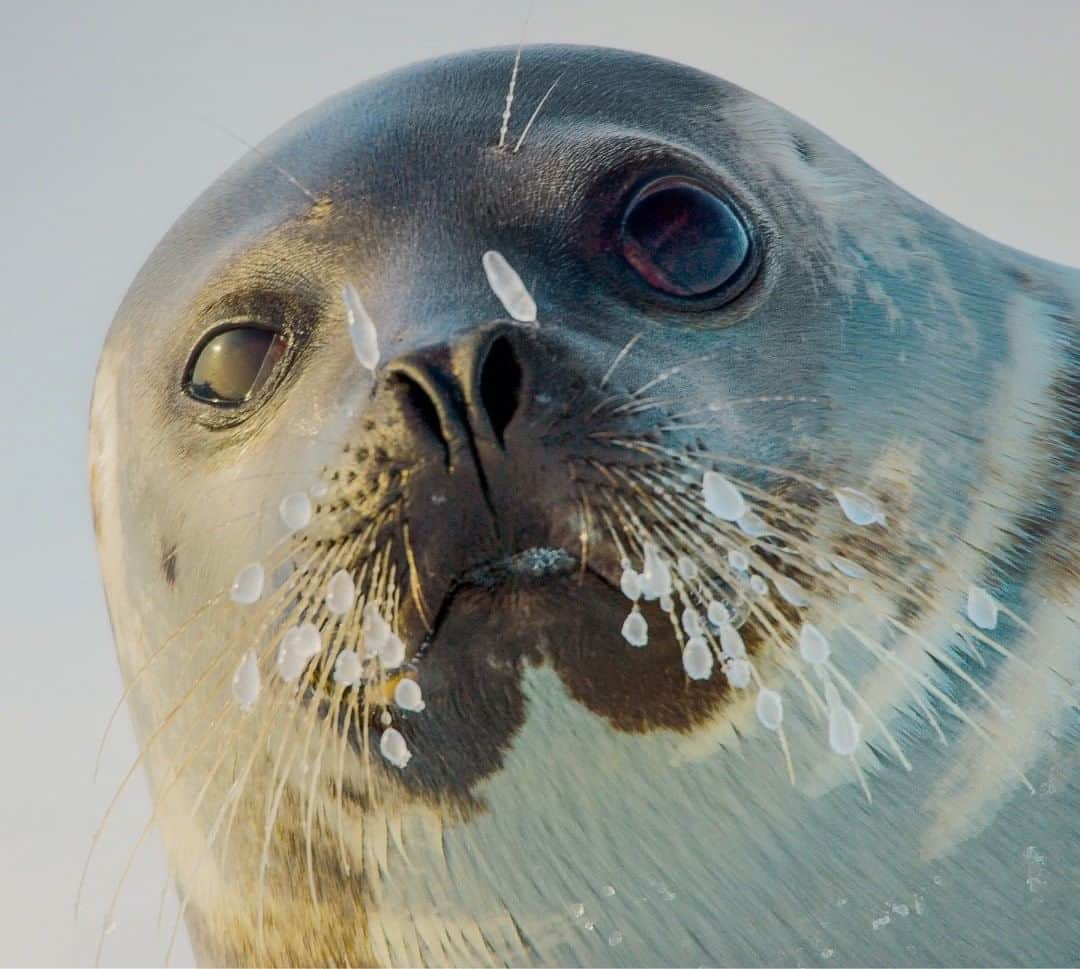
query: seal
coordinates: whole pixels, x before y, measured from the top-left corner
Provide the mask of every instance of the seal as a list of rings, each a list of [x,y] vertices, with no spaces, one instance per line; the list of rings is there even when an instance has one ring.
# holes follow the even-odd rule
[[[1064,963],[1073,945],[1076,795],[1078,274],[986,240],[911,197],[817,130],[736,86],[674,63],[609,49],[530,47],[466,53],[399,70],[329,99],[251,152],[197,200],[157,247],[129,290],[103,349],[92,405],[90,473],[96,531],[121,668],[155,802],[149,829],[159,827],[199,960],[219,964],[819,964]]]

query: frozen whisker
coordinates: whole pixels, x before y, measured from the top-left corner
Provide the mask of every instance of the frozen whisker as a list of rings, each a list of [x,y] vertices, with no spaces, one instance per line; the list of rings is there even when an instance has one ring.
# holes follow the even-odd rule
[[[512,319],[522,323],[535,324],[537,320],[537,308],[534,300],[518,274],[502,255],[494,250],[487,250],[482,257],[482,264],[490,287]]]
[[[412,712],[420,712],[426,707],[422,697],[422,690],[416,680],[404,676],[397,683],[394,690],[394,702],[399,708]]]
[[[312,510],[311,500],[308,494],[304,492],[299,492],[284,497],[279,504],[279,514],[283,523],[291,531],[296,531],[307,526],[311,520]]]
[[[798,643],[800,654],[805,662],[812,666],[819,666],[828,660],[831,650],[830,642],[817,627],[810,623],[804,623],[800,630]]]
[[[389,625],[379,611],[375,603],[370,602],[364,607],[361,634],[366,656],[374,656],[380,653],[384,645],[392,632]]]
[[[706,471],[703,477],[702,487],[705,507],[711,514],[726,521],[736,522],[747,513],[746,503],[741,493],[729,479],[714,471]]]
[[[966,613],[969,620],[977,627],[984,630],[993,630],[998,623],[999,607],[997,602],[987,591],[973,584],[968,589],[966,604]]]
[[[781,726],[783,719],[783,703],[781,695],[775,691],[763,688],[758,693],[755,705],[755,712],[760,723],[768,730],[775,731]]]
[[[234,673],[231,686],[233,695],[240,709],[245,712],[251,709],[261,692],[261,679],[258,667],[255,651],[251,648],[245,654],[241,662]]]
[[[704,638],[697,636],[690,638],[682,654],[682,658],[684,669],[688,677],[695,680],[708,679],[711,675],[713,664],[713,656]]]
[[[333,574],[328,584],[325,599],[327,608],[332,614],[340,616],[345,614],[351,609],[355,599],[356,588],[354,580],[347,570],[342,569]]]
[[[736,522],[737,527],[746,535],[750,537],[761,537],[767,533],[768,527],[762,518],[752,511],[746,511]]]
[[[403,769],[411,759],[412,755],[402,734],[392,727],[388,727],[383,732],[380,738],[380,752],[387,761],[399,769]]]
[[[374,324],[363,305],[355,288],[350,282],[342,288],[342,297],[346,310],[346,317],[350,339],[357,358],[363,367],[373,372],[379,360],[378,334]]]
[[[378,651],[378,656],[384,668],[389,669],[396,669],[405,661],[406,648],[402,639],[391,630],[383,641]]]
[[[252,604],[260,598],[263,590],[265,578],[265,570],[261,563],[256,562],[242,568],[237,574],[230,588],[229,594],[232,601],[239,604]]]
[[[542,97],[523,129],[511,153],[515,154],[520,150],[528,134],[548,99],[554,91],[562,76],[561,74],[550,86]]]
[[[670,571],[667,563],[662,559],[658,546],[651,542],[646,542],[644,548],[644,563],[640,578],[640,586],[642,594],[646,600],[650,601],[671,596],[672,584]]]
[[[723,623],[719,628],[721,649],[725,656],[736,658],[745,658],[746,654],[745,644],[738,630],[729,623]]]
[[[522,45],[519,45],[515,55],[503,112],[501,118],[499,137],[497,145],[498,149],[504,149],[506,146],[517,80],[519,74],[522,51]]]
[[[689,557],[685,555],[680,555],[677,560],[676,567],[679,574],[685,581],[692,582],[698,577],[699,571],[697,564]]]
[[[745,689],[751,681],[752,675],[752,669],[748,660],[740,658],[725,661],[724,672],[730,686],[736,689]]]
[[[712,600],[707,603],[707,617],[709,622],[714,626],[722,628],[726,624],[730,624],[732,619],[731,612],[725,604],[716,600]]]
[[[845,516],[855,525],[864,526],[872,524],[885,524],[885,516],[876,500],[862,492],[852,488],[840,487],[833,492]]]
[[[702,636],[703,631],[699,615],[692,607],[686,607],[683,612],[681,618],[682,627],[689,637]]]
[[[865,577],[866,574],[864,569],[856,563],[849,559],[841,556],[833,556],[832,563],[836,570],[849,578],[858,579]]]
[[[340,651],[335,660],[333,671],[334,682],[344,687],[353,687],[363,679],[363,664],[359,656],[354,650],[345,649]]]
[[[621,632],[622,636],[631,646],[642,647],[646,645],[648,638],[648,628],[646,619],[635,606],[622,625]]]
[[[634,603],[640,598],[642,593],[641,586],[641,579],[640,575],[628,566],[623,571],[620,580],[620,589],[624,595]]]
[[[804,590],[793,580],[784,576],[777,576],[774,580],[774,584],[781,597],[791,605],[801,608],[809,605],[809,600]]]
[[[277,670],[283,680],[290,683],[298,680],[308,661],[321,651],[322,643],[318,628],[312,622],[306,622],[288,630],[282,638],[277,655]]]

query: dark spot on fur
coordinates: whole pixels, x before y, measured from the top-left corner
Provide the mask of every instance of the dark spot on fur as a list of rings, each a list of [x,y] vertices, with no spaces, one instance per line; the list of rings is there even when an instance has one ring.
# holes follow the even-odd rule
[[[808,164],[814,164],[814,153],[806,140],[798,135],[791,135],[791,142],[794,149],[801,159]]]
[[[174,542],[173,544],[164,546],[161,562],[161,567],[163,575],[167,584],[171,587],[175,586],[177,575],[177,547]]]

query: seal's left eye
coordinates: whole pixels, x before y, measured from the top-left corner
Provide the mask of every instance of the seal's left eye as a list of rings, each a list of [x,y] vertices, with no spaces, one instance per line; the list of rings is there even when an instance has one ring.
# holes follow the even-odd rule
[[[729,292],[730,288],[740,289],[747,280],[752,251],[749,233],[731,204],[697,183],[680,177],[665,177],[648,184],[631,199],[623,215],[620,237],[621,250],[625,259],[652,288],[669,295],[687,298]]]
[[[186,385],[187,392],[198,401],[221,405],[239,404],[251,398],[266,382],[286,349],[286,339],[277,331],[263,326],[248,324],[241,324],[215,333],[198,348],[189,367]]]

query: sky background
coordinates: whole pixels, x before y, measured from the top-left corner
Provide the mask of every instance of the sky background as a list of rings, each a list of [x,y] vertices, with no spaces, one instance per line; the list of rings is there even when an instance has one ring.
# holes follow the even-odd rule
[[[73,918],[74,892],[92,833],[136,750],[125,713],[110,740],[97,783],[92,778],[95,749],[120,688],[93,546],[84,467],[87,412],[94,367],[112,314],[149,250],[194,197],[246,149],[221,128],[254,142],[329,94],[403,63],[462,48],[514,44],[521,38],[528,2],[229,2],[3,2],[0,36],[0,178],[4,196],[0,267],[2,506],[11,512],[0,557],[0,594],[9,620],[0,707],[0,965],[92,965],[104,910],[150,808],[141,774],[119,803],[92,869],[81,920]],[[1080,58],[1080,2],[900,2],[665,0],[661,3],[534,0],[526,41],[591,43],[642,50],[693,64],[751,89],[810,121],[924,200],[996,239],[1080,267]],[[105,965],[161,965],[172,919],[159,935],[154,924],[165,875],[159,844],[150,840],[127,883],[103,959]],[[172,964],[189,965],[192,956],[181,933]]]

